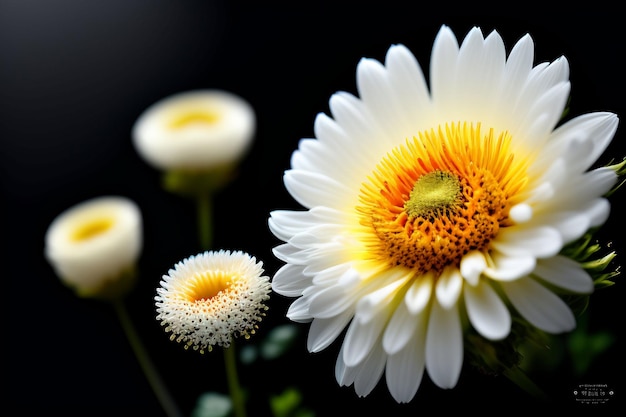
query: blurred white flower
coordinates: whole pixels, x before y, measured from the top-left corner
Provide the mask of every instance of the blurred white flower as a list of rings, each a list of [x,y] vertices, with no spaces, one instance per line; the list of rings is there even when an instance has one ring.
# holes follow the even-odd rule
[[[206,252],[192,256],[178,263],[163,278],[155,296],[157,317],[167,332],[171,332],[171,339],[201,352],[212,349],[214,345],[229,347],[233,339],[241,336],[248,338],[255,332],[267,309],[265,301],[269,299],[271,288],[269,277],[263,275],[262,261],[257,263],[255,258],[241,251],[232,252],[222,250]]]
[[[178,93],[160,100],[149,107],[139,116],[132,129],[132,135],[135,147],[141,157],[154,167],[166,171],[178,170],[189,171],[204,171],[235,164],[243,157],[249,148],[255,133],[256,125],[256,118],[253,108],[246,100],[230,92],[207,89]]]
[[[50,225],[45,236],[45,256],[61,280],[81,296],[102,296],[110,293],[117,294],[126,290],[134,280],[134,271],[143,246],[141,212],[136,204],[127,198],[114,196],[104,196],[85,201],[68,209],[55,218]]]

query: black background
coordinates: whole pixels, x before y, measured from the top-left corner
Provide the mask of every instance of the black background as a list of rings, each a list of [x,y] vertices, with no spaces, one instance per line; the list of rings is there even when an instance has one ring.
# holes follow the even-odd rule
[[[565,55],[570,62],[572,87],[571,115],[608,110],[623,116],[623,21],[614,10],[578,11],[571,3],[567,10],[481,10],[449,6],[436,11],[407,3],[289,3],[217,1],[89,1],[1,0],[0,5],[0,167],[3,214],[4,306],[9,327],[4,329],[5,360],[2,372],[10,386],[2,414],[20,416],[163,415],[111,309],[103,303],[77,299],[56,277],[43,257],[43,236],[53,218],[68,207],[92,197],[114,194],[133,198],[144,212],[145,244],[140,263],[141,279],[127,301],[129,312],[153,358],[185,414],[189,415],[199,394],[206,391],[224,391],[222,357],[218,353],[200,356],[169,340],[155,318],[153,299],[160,277],[177,262],[199,251],[194,203],[162,191],[159,173],[145,164],[129,141],[132,124],[146,107],[165,96],[190,89],[217,88],[229,90],[247,99],[257,111],[258,125],[254,147],[242,162],[237,179],[216,197],[215,247],[246,251],[263,261],[270,276],[281,266],[270,251],[278,242],[266,227],[270,210],[299,208],[282,186],[282,175],[300,138],[313,136],[313,119],[318,112],[327,112],[329,95],[341,89],[355,93],[355,66],[362,56],[383,60],[388,46],[398,42],[408,46],[426,69],[433,39],[442,24],[448,24],[461,39],[476,24],[486,33],[497,28],[509,49],[525,32],[534,36],[537,63]],[[337,410],[398,416],[415,415],[429,410],[510,411],[528,405],[538,410],[549,405],[537,402],[503,378],[486,377],[466,369],[455,390],[436,389],[426,376],[415,399],[408,405],[396,405],[382,382],[368,398],[358,399],[352,388],[339,388],[333,376],[338,343],[318,355],[305,352],[306,326],[302,326],[300,336],[287,356],[278,361],[262,362],[241,368],[241,381],[251,393],[250,416],[266,416],[266,396],[294,385],[302,390],[305,404],[320,416],[338,415]],[[625,402],[624,379],[617,370],[623,366],[623,281],[619,277],[617,285],[592,296],[589,322],[593,331],[611,331],[617,341],[582,378],[563,372],[541,375],[539,381],[562,411],[571,407],[606,414]],[[581,383],[607,383],[616,393],[605,406],[576,405],[571,392]],[[619,254],[625,251],[619,220],[625,204],[619,193],[613,200],[613,215],[601,234]],[[275,295],[270,302],[270,312],[256,337],[261,338],[275,325],[287,323],[284,314],[290,301]],[[621,126],[612,145],[599,163],[626,154]]]

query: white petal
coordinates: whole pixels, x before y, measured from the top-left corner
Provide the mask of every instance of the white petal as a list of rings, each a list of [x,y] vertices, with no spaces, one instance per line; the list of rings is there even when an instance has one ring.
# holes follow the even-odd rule
[[[569,243],[579,238],[587,231],[590,226],[590,221],[589,217],[583,214],[571,212],[567,213],[554,212],[537,219],[546,224],[548,224],[560,232],[563,243]]]
[[[385,367],[386,357],[380,345],[376,346],[364,361],[357,366],[348,366],[344,361],[344,356],[345,344],[341,347],[335,367],[335,375],[338,383],[342,386],[348,386],[354,383],[355,387],[355,392],[361,397],[369,394],[379,382]]]
[[[308,263],[303,272],[308,275],[316,275],[323,271],[338,265],[344,265],[346,262],[344,251],[343,253],[344,247],[339,241],[328,241],[324,244],[316,245],[316,247],[301,251],[297,255],[298,262],[295,263],[304,264]]]
[[[430,97],[423,72],[413,54],[404,45],[395,45],[388,49],[385,62],[389,75],[389,79],[398,97],[401,97],[401,104],[404,109],[403,113],[408,117],[410,126],[421,125],[430,115]]]
[[[517,204],[509,209],[509,217],[516,223],[524,223],[530,220],[533,215],[533,211],[531,206],[527,204]]]
[[[286,314],[287,318],[295,322],[306,323],[310,322],[313,318],[309,312],[308,306],[310,301],[305,297],[300,297],[293,302],[290,306]]]
[[[488,267],[484,270],[484,274],[496,280],[514,280],[529,274],[534,270],[536,263],[536,259],[533,255],[524,254],[509,256],[496,252],[491,255],[492,265]]]
[[[385,149],[389,146],[388,138],[386,133],[377,123],[362,101],[353,95],[345,92],[334,93],[329,102],[330,108],[337,122],[346,133],[350,144],[353,146],[359,146],[359,152],[369,159],[368,167],[372,161],[378,162]]]
[[[346,174],[342,179],[344,182],[349,181],[349,186],[359,185],[364,180],[355,172],[359,173],[357,167],[366,166],[370,163],[366,153],[362,152],[354,152],[354,147],[350,138],[343,128],[334,120],[325,114],[321,113],[317,115],[314,124],[314,129],[315,135],[322,144],[329,149],[332,154],[336,156],[342,163],[337,166],[337,172]]]
[[[463,284],[463,278],[457,267],[447,267],[438,278],[435,290],[436,292],[437,299],[444,309],[449,309],[456,303],[460,295]]]
[[[354,367],[347,367],[343,359],[343,355],[344,345],[342,345],[339,353],[337,359],[335,366],[335,376],[337,381],[340,386],[348,386],[352,384],[356,375],[356,371]]]
[[[455,80],[455,70],[457,63],[457,59],[459,46],[456,38],[448,26],[443,26],[438,33],[434,41],[430,63],[430,72],[431,96],[433,101],[440,108],[445,109],[446,106],[455,102],[455,95],[457,92],[454,86]]]
[[[347,366],[356,366],[363,362],[371,352],[373,347],[375,346],[388,319],[388,315],[383,315],[373,319],[366,323],[363,323],[359,320],[353,320],[347,330],[343,344],[343,360]]]
[[[316,318],[330,318],[343,312],[356,302],[356,296],[336,286],[332,286],[321,290],[317,290],[310,296],[309,309],[309,313]]]
[[[470,285],[476,285],[478,282],[480,276],[487,266],[486,260],[483,253],[479,251],[472,251],[463,256],[460,265],[460,270],[461,274]]]
[[[366,323],[378,316],[385,310],[389,309],[392,302],[399,289],[405,284],[406,280],[397,280],[388,285],[385,286],[362,297],[358,302],[356,306],[356,311],[357,317],[362,323]]]
[[[592,292],[594,288],[593,280],[587,272],[583,269],[579,263],[567,257],[557,255],[555,257],[539,260],[535,269],[534,274],[549,283],[573,292],[587,294]]]
[[[349,267],[351,265],[343,264],[334,264],[333,266],[323,270],[318,271],[314,274],[307,274],[305,275],[313,276],[312,283],[320,287],[324,287],[334,285],[340,281],[342,277],[348,273],[352,274],[354,281],[358,280],[358,273]]]
[[[298,211],[276,210],[270,213],[270,217],[268,223],[270,229],[274,235],[283,241],[287,241],[295,234],[305,229],[310,222],[312,217],[308,211]]]
[[[388,357],[385,371],[387,384],[389,391],[395,400],[399,403],[406,403],[412,400],[416,393],[421,383],[423,376],[425,364],[425,349],[422,337],[415,337],[411,341],[404,349]]]
[[[408,130],[406,126],[408,120],[403,118],[404,110],[400,104],[391,87],[389,77],[384,66],[376,60],[363,58],[359,62],[357,66],[357,87],[362,100],[368,108],[371,114],[385,130],[392,136],[405,134]]]
[[[343,152],[337,152],[336,147],[329,146],[316,139],[301,139],[298,148],[292,155],[291,160],[291,167],[296,170],[313,171],[334,178],[343,178],[350,175],[349,171],[353,168],[352,164],[346,163],[352,158],[348,158]]]
[[[568,82],[569,69],[567,60],[562,57],[549,64],[547,63],[541,63],[532,68],[520,91],[519,100],[516,107],[516,111],[518,111],[518,117],[526,115],[529,110],[538,114],[544,113],[544,110],[538,113],[534,110],[535,104],[544,100],[545,94],[551,90],[555,86]],[[552,113],[555,112],[559,114],[562,112],[564,104],[548,112]],[[531,122],[532,119],[524,119],[525,123]],[[542,106],[546,111],[547,107]]]
[[[501,285],[505,293],[513,305],[525,319],[538,328],[550,333],[558,333],[570,331],[574,329],[576,325],[575,317],[569,307],[559,297],[531,278],[527,278],[509,282],[502,282]]]
[[[520,128],[516,133],[524,136],[524,146],[529,150],[536,149],[536,147],[543,147],[554,127],[562,116],[562,112],[567,101],[570,91],[570,82],[564,82],[553,87],[549,90],[543,93],[541,97],[533,103],[531,110],[519,124],[525,128]]]
[[[589,218],[591,227],[596,227],[601,225],[605,223],[608,219],[610,212],[610,204],[608,200],[604,198],[600,198],[602,199],[597,199],[589,203],[585,213]]]
[[[309,208],[319,205],[331,207],[336,206],[340,200],[337,196],[351,195],[351,190],[347,189],[344,185],[327,176],[308,171],[296,170],[287,170],[284,176],[284,182],[285,186],[294,199],[303,206]]]
[[[582,115],[568,121],[554,131],[552,135],[551,141],[546,150],[546,155],[561,154],[567,146],[573,142],[582,140],[592,144],[592,150],[586,153],[585,157],[576,167],[581,173],[588,169],[600,156],[605,150],[613,138],[619,123],[618,117],[614,114],[606,112],[597,112]]]
[[[292,236],[293,237],[287,241],[295,247],[304,248],[310,247],[320,242],[326,242],[325,236],[337,235],[342,230],[338,225],[330,224],[321,224],[307,229],[306,231],[300,232]]]
[[[286,264],[277,271],[272,280],[272,289],[277,293],[289,297],[297,297],[301,295],[303,290],[311,284],[311,278],[304,275],[302,266],[290,264]]]
[[[556,210],[561,211],[576,209],[582,206],[586,206],[590,200],[596,199],[610,190],[617,181],[617,176],[614,170],[610,168],[602,167],[578,176],[570,176],[567,188],[561,188],[552,201],[548,202],[542,209],[548,211],[552,211]]]
[[[505,304],[491,286],[482,279],[479,284],[475,286],[464,286],[464,297],[468,316],[473,327],[484,337],[491,340],[501,340],[509,334],[511,326],[511,318],[508,310]]]
[[[389,354],[395,354],[405,347],[408,342],[414,337],[421,338],[426,328],[425,314],[412,315],[407,308],[405,303],[400,303],[396,308],[389,322],[386,327],[383,337],[382,344],[385,351]]]
[[[452,308],[447,310],[443,309],[437,302],[433,302],[430,314],[430,319],[428,326],[426,340],[426,368],[431,379],[435,384],[441,388],[454,388],[459,378],[463,362],[463,340],[460,319],[456,305]]]
[[[427,306],[430,299],[434,280],[434,276],[431,274],[427,274],[417,279],[416,279],[407,292],[405,296],[405,302],[408,309],[411,314],[415,315],[419,313]]]
[[[358,370],[354,382],[354,388],[357,395],[361,397],[368,396],[376,386],[380,380],[384,371],[386,362],[387,356],[382,350],[379,343],[371,352],[363,363],[358,366]]]
[[[311,352],[318,352],[328,347],[332,343],[348,324],[352,317],[354,311],[347,311],[339,315],[328,319],[315,318],[312,322],[310,326],[307,341],[307,349]]]
[[[547,257],[556,255],[562,247],[563,243],[560,235],[554,228],[544,227],[528,228],[520,226],[519,227],[513,226],[514,227],[504,228],[500,230],[496,238],[491,244],[493,248],[507,255],[525,255],[530,254],[539,257]]]
[[[501,38],[495,31],[491,32],[487,38],[483,39],[483,35],[478,28],[474,28],[468,34],[460,48],[457,65],[456,86],[458,93],[457,102],[466,104],[458,110],[463,112],[465,120],[484,120],[486,114],[490,116],[499,111],[501,106],[495,107],[501,91],[501,83],[504,75],[505,61],[505,49]]]
[[[272,250],[273,254],[279,259],[284,262],[298,264],[302,263],[299,258],[299,255],[302,250],[293,246],[293,245],[287,243],[274,247]]]
[[[529,34],[525,34],[512,48],[506,62],[501,100],[502,103],[510,103],[514,105],[518,98],[527,80],[533,65],[534,53],[534,46],[533,41]]]

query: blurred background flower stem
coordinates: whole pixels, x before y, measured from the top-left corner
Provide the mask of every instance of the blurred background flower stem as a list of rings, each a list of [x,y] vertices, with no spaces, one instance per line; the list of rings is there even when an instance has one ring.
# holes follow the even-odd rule
[[[213,211],[212,196],[210,192],[199,192],[196,199],[197,201],[197,209],[199,232],[199,238],[202,250],[208,250],[211,248],[213,237],[213,232],[212,221]]]
[[[145,375],[157,398],[168,417],[183,417],[175,402],[150,358],[141,340],[138,335],[122,299],[114,299],[111,303],[118,317],[121,326]]]
[[[245,402],[240,384],[239,383],[237,369],[236,349],[234,339],[228,348],[224,348],[224,357],[226,373],[230,395],[236,417],[246,417]]]

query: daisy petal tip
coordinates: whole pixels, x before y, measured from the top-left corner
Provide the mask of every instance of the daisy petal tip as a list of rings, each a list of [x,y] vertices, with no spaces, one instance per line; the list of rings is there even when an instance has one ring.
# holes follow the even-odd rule
[[[518,204],[512,207],[509,212],[509,217],[516,223],[525,223],[532,219],[533,213],[532,207],[527,204]]]
[[[486,259],[482,253],[478,251],[473,251],[464,256],[461,261],[460,270],[461,274],[466,280],[470,285],[477,285],[481,274],[487,267]]]

